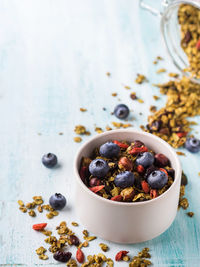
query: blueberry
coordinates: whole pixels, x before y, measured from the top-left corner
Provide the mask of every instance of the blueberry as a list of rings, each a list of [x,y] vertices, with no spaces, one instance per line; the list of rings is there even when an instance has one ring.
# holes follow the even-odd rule
[[[57,163],[57,157],[56,155],[52,153],[47,153],[49,154],[45,154],[42,158],[42,161],[43,165],[49,168],[50,168],[54,167]]]
[[[100,146],[100,147],[99,151],[102,157],[110,158],[117,157],[120,151],[120,147],[116,144],[112,142],[108,142],[104,144]]]
[[[102,178],[105,177],[109,170],[109,168],[108,164],[105,160],[101,159],[96,159],[92,161],[89,166],[89,170],[92,175],[98,177],[98,178]]]
[[[124,104],[119,104],[115,107],[114,112],[115,116],[120,119],[124,119],[128,117],[129,113],[129,108]]]
[[[154,163],[154,155],[152,153],[148,152],[146,152],[138,154],[136,161],[135,161],[137,165],[141,165],[145,168],[149,167],[150,166]]]
[[[129,171],[124,171],[126,172],[122,172],[118,174],[115,178],[114,182],[117,187],[126,188],[126,187],[130,187],[134,185],[134,175],[133,173]]]
[[[167,174],[166,176],[165,172],[158,170],[156,170],[154,171],[147,177],[147,181],[151,188],[155,189],[159,189],[163,188],[166,184],[168,180]]]
[[[186,149],[193,153],[196,153],[200,151],[200,140],[195,138],[187,138],[185,145]]]
[[[64,208],[66,204],[66,199],[63,195],[59,193],[56,193],[50,197],[49,202],[49,203],[53,209],[54,208],[56,210],[60,210]]]

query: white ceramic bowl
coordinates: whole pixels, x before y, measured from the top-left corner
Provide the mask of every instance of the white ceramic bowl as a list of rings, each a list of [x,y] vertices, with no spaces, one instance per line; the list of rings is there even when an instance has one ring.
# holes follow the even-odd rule
[[[77,214],[85,227],[94,234],[104,239],[119,243],[137,243],[146,241],[155,238],[167,230],[174,220],[177,212],[181,178],[181,166],[178,158],[173,148],[160,138],[148,133],[132,130],[113,130],[98,135],[92,138],[81,147],[76,157],[74,167],[76,179],[76,186],[75,205]],[[111,201],[99,196],[88,189],[81,180],[79,174],[80,163],[83,156],[90,156],[94,148],[95,148],[106,142],[113,140],[125,140],[130,142],[136,140],[140,140],[145,143],[145,145],[157,153],[162,153],[168,157],[171,163],[171,165],[175,170],[175,178],[174,182],[168,190],[160,196],[154,199],[144,202],[128,203]]]

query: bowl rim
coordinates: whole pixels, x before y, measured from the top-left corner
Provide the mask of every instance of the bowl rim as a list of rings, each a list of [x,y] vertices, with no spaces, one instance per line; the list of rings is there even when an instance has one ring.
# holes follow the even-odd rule
[[[76,178],[79,184],[82,188],[84,190],[93,197],[100,201],[103,201],[108,204],[116,206],[129,206],[131,207],[143,205],[147,205],[152,203],[158,201],[166,196],[181,179],[181,172],[182,170],[179,158],[173,148],[166,142],[162,139],[150,133],[140,131],[136,130],[126,129],[118,129],[116,130],[112,130],[102,133],[96,135],[91,138],[82,145],[79,149],[75,157],[74,163],[73,166]],[[97,139],[101,138],[103,136],[119,133],[123,133],[132,133],[132,134],[136,133],[143,136],[146,136],[157,142],[159,142],[163,144],[171,152],[173,157],[175,161],[175,165],[177,165],[177,169],[175,173],[175,178],[173,183],[164,193],[157,197],[153,199],[147,201],[137,202],[122,202],[112,201],[109,199],[104,198],[94,193],[85,185],[81,179],[79,174],[78,163],[82,150],[92,142]]]

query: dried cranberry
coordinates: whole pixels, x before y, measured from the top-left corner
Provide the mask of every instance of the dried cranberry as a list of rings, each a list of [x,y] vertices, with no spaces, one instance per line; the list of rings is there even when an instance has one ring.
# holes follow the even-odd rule
[[[97,186],[101,184],[101,180],[95,177],[95,178],[90,179],[89,183],[90,187],[92,187]]]
[[[70,240],[72,244],[73,245],[77,246],[81,243],[80,242],[77,236],[73,235],[70,236]]]
[[[54,253],[53,256],[54,259],[61,262],[65,262],[64,263],[69,261],[72,255],[72,253],[70,252],[60,251],[58,251]]]

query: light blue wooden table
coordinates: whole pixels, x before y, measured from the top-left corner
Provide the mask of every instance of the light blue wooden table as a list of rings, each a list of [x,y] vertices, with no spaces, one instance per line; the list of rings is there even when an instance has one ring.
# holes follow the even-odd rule
[[[74,132],[74,125],[83,124],[94,134],[94,124],[103,128],[115,120],[110,114],[116,104],[120,102],[125,103],[133,110],[132,116],[134,116],[133,127],[138,130],[141,124],[146,123],[150,105],[162,106],[165,101],[165,97],[158,101],[153,100],[152,94],[160,95],[158,90],[150,84],[169,80],[166,74],[157,75],[156,70],[162,66],[171,71],[176,71],[165,51],[159,28],[159,20],[151,15],[139,9],[137,1],[111,0],[107,1],[87,0],[53,0],[0,0],[0,112],[1,116],[0,139],[0,266],[57,266],[51,255],[48,261],[41,261],[35,253],[35,249],[45,244],[43,236],[31,229],[32,224],[46,220],[45,213],[32,218],[18,210],[17,200],[31,201],[31,197],[35,195],[41,195],[48,201],[49,196],[56,192],[62,192],[68,200],[68,206],[59,216],[48,222],[49,228],[55,227],[62,220],[69,222],[78,220],[75,215],[73,194],[74,190],[74,176],[72,168],[73,159],[80,145],[73,142]],[[134,255],[145,246],[150,247],[154,266],[200,266],[200,228],[199,224],[200,216],[199,210],[200,180],[198,176],[200,155],[192,155],[184,151],[188,157],[180,157],[185,172],[188,176],[189,182],[186,193],[190,204],[188,211],[195,211],[195,217],[189,218],[184,210],[180,210],[172,226],[164,234],[153,240],[142,244],[125,246],[109,243],[110,249],[108,255],[113,258],[120,249],[130,250],[130,256]],[[53,151],[58,157],[61,167],[53,170],[46,169],[41,163],[42,154]],[[128,85],[144,100],[144,104],[133,101],[129,98],[130,91],[125,89],[122,85]],[[142,73],[146,75],[150,82],[143,85],[137,85],[133,82],[137,73]],[[89,248],[85,249],[86,255],[101,251],[97,245],[102,241],[98,239],[90,244]],[[157,55],[163,56],[166,60],[156,65],[151,64]],[[88,112],[84,113],[79,112],[80,107],[88,108]],[[114,92],[119,93],[116,99],[110,95]],[[127,263],[118,263],[114,266],[127,266]],[[105,75],[108,71],[112,73],[110,78]],[[80,233],[83,228],[81,225],[76,231]],[[83,142],[90,137],[84,137]],[[63,131],[63,135],[58,134]],[[103,111],[104,106],[107,110]]]

